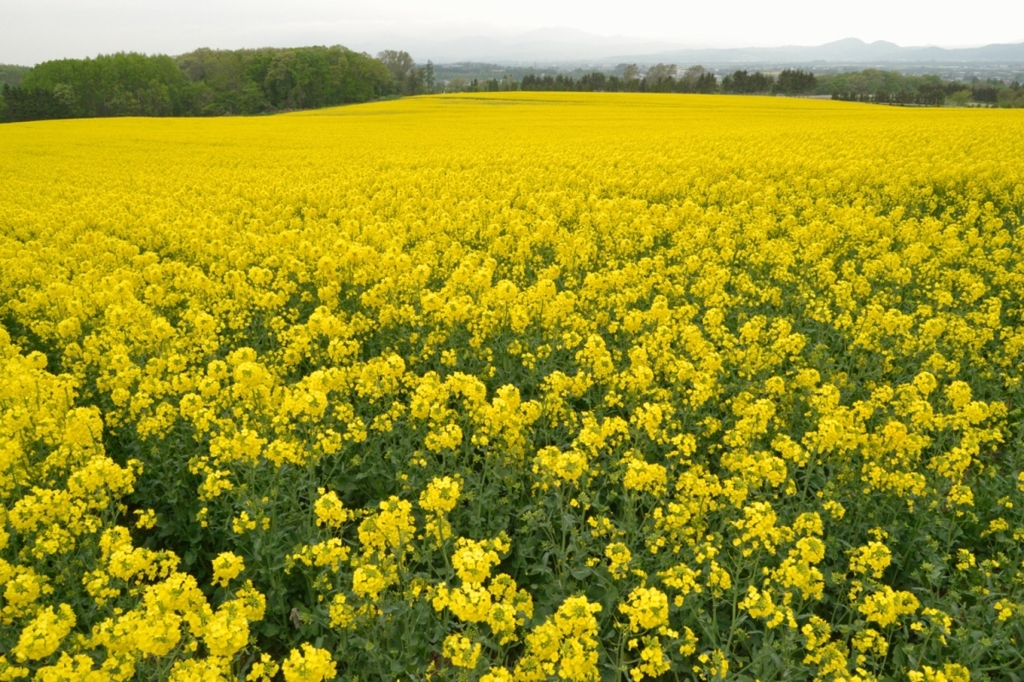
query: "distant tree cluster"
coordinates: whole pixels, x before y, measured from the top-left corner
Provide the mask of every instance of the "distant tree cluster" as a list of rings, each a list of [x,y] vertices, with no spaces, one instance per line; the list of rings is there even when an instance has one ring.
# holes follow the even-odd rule
[[[328,48],[322,47],[225,51],[199,50],[179,57],[177,63],[197,90],[191,115],[250,114],[313,108],[366,101],[391,93],[393,86],[390,74],[380,61],[338,46]]]
[[[720,84],[714,73],[706,70],[701,65],[692,66],[680,73],[676,65],[659,63],[649,67],[642,73],[636,64],[624,65],[619,74],[607,75],[601,72],[594,72],[575,79],[564,74],[537,76],[533,75],[524,76],[519,87],[523,90],[638,92],[691,93],[710,94],[720,92],[734,94],[762,94],[777,93],[791,95],[810,94],[818,84],[813,73],[796,70],[785,70],[776,78],[769,74],[739,70],[724,77]]]
[[[3,95],[8,107],[7,115],[10,120],[30,120],[42,118],[59,118],[126,115],[164,116],[182,112],[189,95],[187,79],[171,57],[123,53],[82,60],[67,59],[42,63],[26,73],[18,87],[4,86]]]
[[[17,121],[58,118],[108,116],[203,116],[233,114],[256,114],[361,102],[406,91],[405,81],[397,81],[383,61],[337,46],[289,49],[227,50],[200,49],[176,58],[123,53],[79,60],[69,59],[45,62],[25,72],[18,86],[5,82],[0,100],[0,120]]]
[[[873,69],[867,69],[862,71],[822,75],[817,90],[820,94],[830,94],[834,99],[889,104],[940,106],[947,103],[962,106],[969,104],[1006,107],[1024,107],[1024,92],[1020,83],[1015,82],[1008,84],[996,79],[984,81],[976,79],[969,83],[945,80],[935,75],[905,75],[898,72]]]
[[[771,76],[759,72],[749,73],[745,70],[738,70],[733,73],[724,77],[721,86],[722,92],[730,94],[763,94],[770,93],[774,84],[774,80]]]
[[[780,72],[773,85],[773,92],[788,95],[798,95],[812,93],[817,86],[817,78],[813,73],[803,71],[799,69],[786,69]]]
[[[719,91],[716,76],[700,66],[692,66],[680,75],[676,65],[659,64],[647,68],[646,74],[641,74],[639,67],[635,64],[624,65],[620,73],[610,75],[597,71],[575,78],[564,74],[550,75],[525,75],[520,84],[522,90],[634,92],[712,93]]]
[[[675,65],[655,64],[642,73],[636,64],[624,65],[612,75],[596,72],[575,78],[565,74],[524,76],[520,84],[522,90],[582,91],[674,92],[744,94],[771,94],[792,96],[823,95],[842,100],[890,104],[905,104],[931,106],[954,105],[974,105],[1008,107],[1024,107],[1024,86],[1017,82],[1007,83],[997,79],[975,80],[969,83],[945,80],[936,75],[905,75],[898,72],[868,69],[862,71],[818,75],[799,69],[786,69],[774,75],[768,73],[737,70],[718,81],[713,73],[706,71],[700,66],[691,67],[680,75]],[[478,89],[475,81],[465,89]]]
[[[760,72],[751,73],[746,70],[738,70],[724,77],[721,83],[721,92],[728,94],[779,94],[791,96],[808,95],[813,93],[817,86],[817,78],[813,73],[797,69],[784,69],[776,76]]]
[[[423,68],[416,67],[413,58],[406,51],[386,50],[378,53],[377,57],[386,68],[393,78],[393,92],[400,95],[412,95],[429,94],[435,92],[435,79],[433,63],[429,60]]]

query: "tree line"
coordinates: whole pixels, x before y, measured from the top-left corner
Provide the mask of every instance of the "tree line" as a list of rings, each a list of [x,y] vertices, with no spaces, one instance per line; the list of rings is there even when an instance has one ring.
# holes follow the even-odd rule
[[[940,105],[944,104],[1024,107],[1024,90],[1019,83],[1006,84],[998,80],[964,82],[944,80],[938,76],[910,76],[871,68],[857,72],[816,74],[799,69],[785,69],[777,74],[737,70],[720,78],[698,64],[681,71],[675,64],[656,64],[643,70],[636,64],[622,64],[612,72],[525,74],[518,80],[508,74],[501,78],[437,80],[432,62],[418,66],[407,52],[387,49],[374,57],[339,46],[284,49],[214,50],[204,48],[176,57],[121,53],[93,58],[48,61],[31,68],[0,65],[0,122],[103,116],[186,116],[251,115],[363,102],[383,97],[469,91],[543,91],[761,94],[830,96],[835,99],[893,104]]]
[[[715,74],[699,65],[692,66],[681,72],[676,65],[658,63],[642,72],[637,64],[623,65],[619,73],[609,74],[596,71],[575,78],[567,74],[526,74],[518,83],[507,78],[461,83],[456,88],[446,88],[447,91],[498,91],[502,90],[551,91],[653,92],[674,93],[777,94],[794,96],[816,94],[819,89],[818,79],[812,72],[795,69],[784,69],[776,75],[738,70],[725,76],[719,81]]]
[[[596,71],[576,77],[566,74],[526,74],[518,82],[508,77],[467,81],[456,79],[439,85],[439,91],[449,92],[522,90],[551,91],[656,92],[747,94],[830,97],[834,99],[889,104],[906,104],[941,106],[945,104],[1011,107],[1024,107],[1024,86],[1018,82],[1006,83],[998,79],[963,81],[945,80],[936,75],[905,75],[898,72],[870,69],[854,72],[817,74],[799,69],[785,69],[776,74],[737,70],[718,79],[715,74],[699,66],[690,67],[680,74],[675,65],[656,64],[642,73],[636,64],[624,65],[611,75]]]
[[[793,95],[810,94],[817,86],[815,74],[797,69],[784,69],[777,77],[759,72],[749,73],[744,69],[725,76],[720,83],[714,73],[706,70],[700,65],[693,66],[680,73],[676,65],[659,63],[650,67],[642,73],[636,64],[625,65],[621,74],[608,75],[597,71],[575,79],[567,75],[525,75],[519,85],[522,90],[692,93],[703,94],[721,93],[738,94],[782,94]]]
[[[571,91],[710,93],[718,90],[717,80],[714,74],[705,70],[699,65],[688,68],[685,72],[679,74],[676,65],[657,64],[648,68],[645,74],[641,74],[639,67],[633,63],[625,66],[620,74],[607,74],[597,71],[574,78],[568,74],[544,75],[527,74],[523,77],[519,84],[519,89],[529,91]]]
[[[398,83],[384,61],[339,46],[286,49],[218,50],[200,49],[175,58],[163,55],[151,56],[134,53],[120,53],[84,59],[67,59],[44,62],[22,73],[18,86],[5,81],[0,98],[0,120],[12,121],[105,116],[207,116],[231,114],[257,114],[361,102],[405,92],[404,83]]]
[[[945,80],[936,75],[905,75],[898,72],[873,69],[867,69],[863,71],[823,75],[819,79],[819,89],[836,99],[887,104],[905,104],[931,106],[940,106],[946,103],[961,106],[972,104],[985,106],[1014,107],[1019,108],[1024,107],[1024,90],[1019,82],[1005,83],[998,79],[963,81]]]

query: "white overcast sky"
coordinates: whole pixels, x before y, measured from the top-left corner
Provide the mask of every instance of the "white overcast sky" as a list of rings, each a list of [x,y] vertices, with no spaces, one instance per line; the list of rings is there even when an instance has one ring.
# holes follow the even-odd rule
[[[0,62],[29,65],[50,59],[83,57],[119,51],[178,54],[200,47],[227,48],[340,44],[372,52],[386,48],[409,49],[403,45],[476,36],[507,36],[544,27],[567,27],[605,36],[616,35],[693,47],[815,45],[852,36],[868,41],[887,40],[903,45],[971,46],[1024,40],[1024,2],[1017,0],[930,1],[872,0],[829,2],[802,0],[671,0],[593,0],[570,2],[563,0],[292,0],[288,2],[253,0],[0,0]]]

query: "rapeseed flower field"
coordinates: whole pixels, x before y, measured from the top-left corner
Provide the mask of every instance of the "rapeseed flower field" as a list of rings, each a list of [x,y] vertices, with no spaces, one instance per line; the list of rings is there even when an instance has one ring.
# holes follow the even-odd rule
[[[523,93],[409,99],[267,118],[57,120],[0,127],[0,680],[472,680],[797,680],[949,682],[1024,678],[1024,316],[1024,115],[1016,111],[908,109],[777,98]]]

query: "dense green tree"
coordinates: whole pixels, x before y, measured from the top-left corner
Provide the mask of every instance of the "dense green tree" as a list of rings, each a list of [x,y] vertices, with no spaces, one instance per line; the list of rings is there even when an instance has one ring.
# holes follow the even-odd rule
[[[391,74],[393,80],[400,92],[397,94],[405,94],[400,91],[403,90],[410,72],[414,69],[414,61],[410,55],[406,51],[392,50],[384,50],[378,53],[377,58]]]
[[[815,93],[830,94],[837,99],[893,104],[906,104],[940,106],[948,99],[954,103],[962,105],[968,100],[986,104],[996,104],[998,93],[1010,86],[1001,81],[993,80],[983,82],[976,80],[971,83],[944,80],[937,75],[905,75],[898,72],[873,69],[866,69],[862,71],[819,75]],[[969,97],[965,98],[963,91],[969,91]]]
[[[0,85],[7,84],[13,87],[19,86],[23,77],[32,67],[28,67],[15,65],[0,64]]]
[[[580,89],[587,91],[605,91],[609,90],[610,81],[603,72],[596,71],[585,75],[580,79]],[[616,83],[619,81],[616,78]]]
[[[952,94],[950,99],[954,105],[961,106],[965,106],[971,99],[971,90],[967,89],[961,89]]]
[[[794,95],[807,94],[813,92],[817,84],[817,79],[813,73],[804,71],[799,69],[785,69],[778,76],[773,88],[774,92],[790,95]]]
[[[683,73],[679,80],[679,87],[682,92],[695,92],[699,81],[705,72],[704,68],[700,65],[694,65],[687,68]]]
[[[1024,89],[1019,82],[1014,82],[1009,86],[1000,90],[997,95],[996,102],[998,106],[1005,108],[1024,108]]]
[[[463,92],[467,87],[467,81],[461,77],[454,77],[445,85],[445,92]]]
[[[41,63],[26,73],[19,88],[10,88],[5,98],[5,120],[32,120],[40,118],[141,115],[146,116],[254,114],[368,101],[399,90],[385,65],[372,57],[338,46],[289,49],[229,50],[200,49],[176,58],[122,53],[81,60],[60,60]]]
[[[694,92],[704,94],[710,94],[718,92],[719,85],[715,75],[710,72],[704,72],[697,80]]]
[[[767,93],[771,91],[774,81],[771,76],[760,72],[749,73],[745,70],[737,70],[732,74],[725,76],[721,86],[722,92],[734,94],[748,94]]]
[[[48,119],[56,119],[71,118],[76,114],[68,107],[65,100],[57,97],[52,90],[36,89],[30,89],[22,87],[12,87],[5,83],[0,91],[4,104],[3,120],[15,122]]]
[[[975,102],[984,103],[994,103],[997,101],[998,93],[1004,84],[1000,81],[994,80],[982,81],[976,78],[971,82],[972,98]]]
[[[420,68],[412,68],[405,77],[404,92],[408,95],[419,95],[427,93],[428,89],[426,83],[425,71]]]
[[[75,117],[139,115],[152,116],[184,114],[188,80],[171,58],[164,56],[149,56],[133,53],[119,53],[80,60],[70,59],[43,62],[24,75],[21,87],[26,90],[50,92]]]
[[[676,84],[675,77],[677,72],[677,68],[675,64],[668,64],[658,63],[648,68],[645,77],[647,91],[654,92],[670,92],[676,89]]]
[[[678,79],[675,88],[675,92],[710,94],[718,91],[718,83],[714,73],[707,71],[700,65],[695,65],[687,68]]]
[[[428,60],[424,70],[424,80],[426,87],[428,93],[432,93],[435,91],[436,81],[434,67],[432,61]]]
[[[179,65],[194,81],[202,86],[198,90],[197,113],[207,114],[240,113],[246,114],[318,107],[365,101],[391,93],[394,88],[392,76],[380,61],[340,46],[287,49],[270,49],[227,51],[198,50],[178,58]]]

